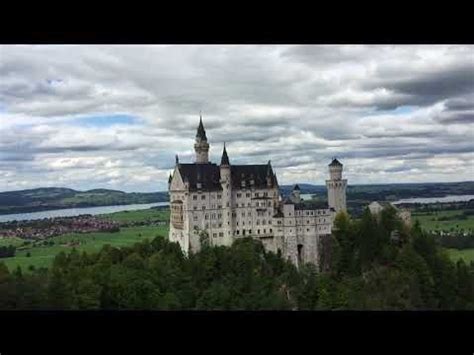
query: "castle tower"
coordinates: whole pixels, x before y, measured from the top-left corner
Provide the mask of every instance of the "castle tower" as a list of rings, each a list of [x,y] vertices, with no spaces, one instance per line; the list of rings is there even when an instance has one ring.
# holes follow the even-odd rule
[[[224,141],[224,146],[222,155],[221,159],[220,170],[220,182],[222,189],[222,207],[223,211],[222,215],[223,219],[224,235],[224,245],[230,245],[232,242],[232,218],[231,220],[232,212],[231,207],[232,192],[231,169],[226,147]]]
[[[298,185],[296,184],[293,189],[290,195],[290,200],[294,203],[299,203],[301,202],[300,189]]]
[[[326,184],[328,193],[328,202],[329,208],[333,208],[336,212],[342,211],[346,211],[346,194],[347,180],[342,178],[342,174],[343,166],[335,157],[329,165],[330,180],[326,180]]]
[[[207,141],[206,133],[202,122],[202,117],[200,114],[200,120],[199,125],[197,130],[196,141],[194,146],[196,157],[196,163],[201,164],[205,164],[209,162],[209,145]]]

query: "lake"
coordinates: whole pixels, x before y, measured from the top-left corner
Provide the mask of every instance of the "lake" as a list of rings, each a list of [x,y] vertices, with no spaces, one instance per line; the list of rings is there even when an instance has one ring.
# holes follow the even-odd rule
[[[394,203],[392,204],[413,203],[434,203],[439,202],[443,203],[456,202],[461,202],[468,201],[472,199],[474,199],[474,195],[450,195],[442,197],[419,198],[412,198],[402,199],[391,203]]]
[[[147,209],[158,206],[168,206],[170,202],[157,202],[159,203],[143,204],[115,205],[109,206],[90,207],[80,208],[74,208],[53,210],[36,212],[14,214],[0,215],[0,223],[16,220],[34,220],[57,217],[68,217],[88,214],[92,215],[105,214],[117,212]]]

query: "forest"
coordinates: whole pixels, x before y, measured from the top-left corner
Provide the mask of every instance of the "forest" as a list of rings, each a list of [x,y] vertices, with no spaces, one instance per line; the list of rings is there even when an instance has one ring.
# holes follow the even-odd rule
[[[178,244],[172,243],[162,237],[138,242],[132,246],[120,248],[106,245],[98,252],[87,253],[75,251],[58,253],[50,269],[38,268],[26,273],[20,267],[11,272],[0,261],[0,309],[57,310],[120,309],[145,310],[474,310],[474,263],[466,264],[463,260],[453,263],[433,237],[423,232],[418,222],[411,228],[404,227],[393,209],[385,209],[377,219],[366,210],[361,219],[353,220],[344,212],[337,215],[333,235],[322,243],[321,271],[309,264],[297,268],[279,255],[265,251],[261,243],[251,238],[237,239],[230,248],[204,245],[201,251],[185,257]]]

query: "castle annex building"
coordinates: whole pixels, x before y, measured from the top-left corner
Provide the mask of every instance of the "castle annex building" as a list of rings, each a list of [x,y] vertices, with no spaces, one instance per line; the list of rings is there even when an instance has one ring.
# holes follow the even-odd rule
[[[343,165],[335,158],[329,165],[330,179],[326,181],[328,192],[328,205],[310,205],[301,201],[299,186],[295,186],[290,196],[283,201],[280,192],[276,175],[270,163],[251,165],[233,165],[230,160],[224,143],[220,165],[209,162],[209,145],[201,118],[199,123],[194,147],[196,156],[194,163],[180,163],[178,158],[173,172],[169,179],[169,192],[171,209],[169,239],[174,242],[178,242],[185,253],[199,251],[204,237],[212,245],[231,245],[235,239],[249,236],[261,240],[266,250],[280,254],[298,266],[303,263],[319,264],[320,241],[323,236],[331,234],[335,213],[346,209],[346,190],[347,180],[342,179]]]

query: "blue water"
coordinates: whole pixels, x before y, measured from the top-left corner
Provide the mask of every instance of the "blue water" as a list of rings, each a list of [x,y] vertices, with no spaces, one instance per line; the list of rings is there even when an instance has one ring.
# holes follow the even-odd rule
[[[431,203],[442,202],[446,203],[451,202],[463,202],[468,201],[472,199],[474,199],[474,195],[449,195],[447,196],[442,197],[420,198],[411,198],[403,199],[393,202],[393,204],[410,203]]]
[[[86,214],[94,215],[125,211],[142,210],[157,206],[168,206],[169,202],[157,202],[159,203],[143,204],[117,205],[96,207],[74,208],[53,210],[36,212],[14,214],[0,215],[0,223],[3,222],[18,220],[34,220],[57,217],[68,217]]]

